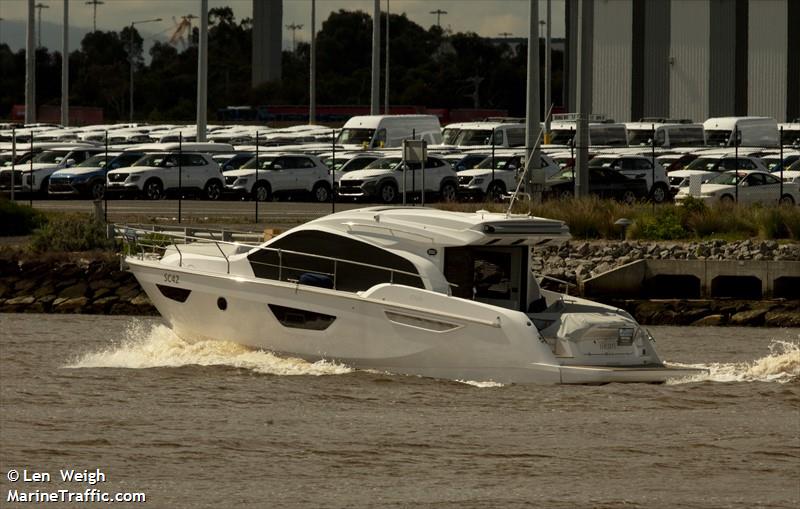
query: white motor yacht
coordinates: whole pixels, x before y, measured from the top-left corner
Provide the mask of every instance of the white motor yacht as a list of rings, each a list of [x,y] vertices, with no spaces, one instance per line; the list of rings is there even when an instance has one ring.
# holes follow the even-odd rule
[[[188,340],[222,340],[312,360],[331,359],[353,367],[440,378],[511,383],[573,383],[658,382],[697,374],[697,370],[665,367],[654,348],[652,336],[624,310],[541,288],[530,266],[531,250],[570,239],[567,226],[559,220],[484,212],[462,213],[419,207],[373,207],[336,213],[308,222],[256,246],[217,241],[195,242],[190,238],[157,243],[164,248],[152,255],[143,251],[152,235],[123,228],[123,237],[139,246],[130,246],[123,265],[132,272],[175,334]]]

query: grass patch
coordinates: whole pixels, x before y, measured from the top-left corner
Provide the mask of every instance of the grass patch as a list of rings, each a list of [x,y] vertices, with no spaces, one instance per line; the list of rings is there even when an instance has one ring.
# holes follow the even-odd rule
[[[27,205],[23,205],[4,198],[0,198],[0,236],[17,236],[26,235],[45,225],[47,221],[47,217],[41,212]]]

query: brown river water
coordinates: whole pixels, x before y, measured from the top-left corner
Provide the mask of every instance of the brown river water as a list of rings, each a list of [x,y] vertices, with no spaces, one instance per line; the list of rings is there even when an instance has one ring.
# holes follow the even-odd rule
[[[160,320],[124,316],[0,315],[0,507],[105,507],[109,504],[20,502],[19,493],[98,490],[111,493],[145,493],[146,504],[122,503],[122,507],[194,508],[271,507],[602,508],[666,508],[767,507],[796,508],[800,505],[800,329],[651,327],[661,356],[670,362],[706,366],[710,375],[667,385],[544,386],[495,384],[487,381],[447,381],[356,370],[329,362],[310,363],[223,343],[187,343],[173,335]],[[102,471],[103,483],[62,482],[60,470]],[[51,482],[36,482],[36,473],[50,473]],[[21,476],[11,483],[12,470]]]

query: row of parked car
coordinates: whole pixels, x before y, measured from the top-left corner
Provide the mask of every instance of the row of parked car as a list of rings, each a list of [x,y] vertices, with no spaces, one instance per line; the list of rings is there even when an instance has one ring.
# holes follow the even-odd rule
[[[178,193],[213,200],[225,198],[268,200],[289,197],[325,202],[333,198],[392,203],[422,194],[446,200],[500,200],[516,190],[525,164],[525,149],[507,146],[515,143],[517,123],[471,123],[445,128],[444,138],[452,137],[454,130],[462,145],[445,144],[437,125],[421,115],[396,117],[358,117],[341,129],[337,140],[299,142],[292,145],[241,145],[195,142],[100,145],[93,142],[37,142],[17,146],[13,152],[0,145],[0,192],[31,193],[48,196],[160,198]],[[589,157],[589,193],[628,202],[647,199],[657,203],[692,196],[709,201],[750,201],[800,203],[797,187],[800,182],[800,151],[774,148],[650,147],[593,147]],[[574,195],[574,147],[545,145],[538,160],[546,198],[563,198]],[[405,134],[429,140],[428,156],[424,164],[404,162],[397,144]],[[486,130],[496,146],[466,143]],[[305,125],[298,136],[312,131]]]

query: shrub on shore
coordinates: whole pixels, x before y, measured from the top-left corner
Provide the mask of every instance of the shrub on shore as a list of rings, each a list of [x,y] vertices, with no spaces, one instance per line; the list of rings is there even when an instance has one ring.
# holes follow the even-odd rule
[[[68,252],[113,249],[114,241],[107,239],[105,223],[87,214],[78,214],[66,213],[52,216],[45,226],[35,231],[31,243],[31,249],[35,252],[41,253],[48,252]]]
[[[41,212],[29,206],[18,203],[4,198],[0,198],[0,236],[18,236],[30,234],[34,230],[43,226],[47,221],[46,216]]]
[[[620,239],[622,234],[620,227],[614,224],[618,219],[627,218],[633,222],[626,232],[626,238],[633,240],[695,240],[711,238],[722,238],[730,240],[751,238],[800,240],[800,207],[766,207],[757,205],[719,206],[709,207],[699,200],[691,199],[679,206],[671,204],[655,205],[646,202],[629,205],[610,200],[601,200],[595,197],[577,199],[547,201],[539,205],[533,205],[526,202],[516,202],[514,213],[530,213],[534,215],[565,221],[573,237],[581,239]],[[494,212],[506,212],[508,203],[440,204],[443,209],[469,212],[482,209]]]

